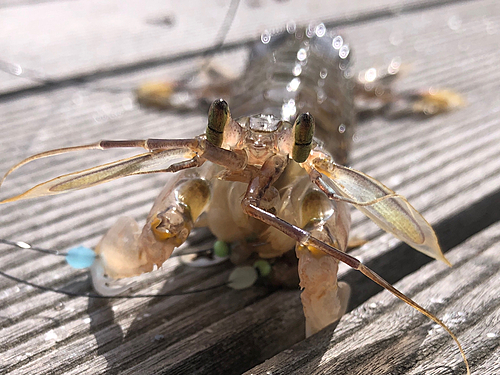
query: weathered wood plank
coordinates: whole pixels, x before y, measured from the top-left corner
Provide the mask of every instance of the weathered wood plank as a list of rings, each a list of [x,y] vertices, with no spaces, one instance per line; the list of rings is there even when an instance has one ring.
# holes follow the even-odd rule
[[[401,88],[427,87],[433,84],[446,85],[465,94],[470,105],[463,110],[423,121],[408,119],[397,121],[376,119],[360,125],[353,160],[355,167],[372,174],[410,197],[412,203],[434,223],[444,223],[439,233],[449,248],[498,219],[499,206],[498,109],[498,70],[490,63],[498,60],[498,36],[489,25],[498,25],[500,12],[494,0],[461,4],[345,27],[360,66],[381,63],[396,56],[412,64],[412,70],[400,84]],[[41,292],[1,279],[0,284],[2,333],[0,339],[2,371],[13,373],[111,373],[120,371],[154,373],[214,372],[239,373],[300,340],[303,330],[298,291],[272,291],[256,288],[238,293],[226,289],[204,294],[164,299],[98,302]],[[193,58],[180,63],[142,70],[126,76],[117,74],[80,85],[63,86],[0,103],[0,120],[2,158],[0,168],[5,170],[16,161],[32,153],[67,144],[87,143],[100,138],[176,137],[198,132],[206,122],[205,114],[178,115],[146,112],[133,105],[131,89],[147,78],[177,75],[196,66]],[[41,246],[63,248],[81,243],[93,246],[119,215],[131,215],[141,220],[164,181],[163,175],[126,180],[73,194],[1,207],[0,237],[28,240]],[[438,334],[438,343],[446,355],[432,362],[433,350],[424,340],[426,331],[415,326],[432,327],[426,320],[390,300],[382,299],[398,317],[374,356],[376,360],[402,356],[388,372],[417,371],[422,358],[423,366],[459,359],[450,340]],[[375,239],[355,253],[394,282],[427,262],[388,236],[383,236],[357,214],[355,232]],[[2,269],[40,284],[61,287],[68,285],[74,290],[87,290],[87,277],[67,269],[59,259],[1,248],[0,259]],[[161,292],[213,285],[226,278],[229,266],[200,271],[182,268],[173,260],[164,271],[144,276],[137,288],[141,293]],[[15,175],[5,187],[10,194],[65,169],[77,169],[109,158],[91,153],[82,157],[62,157],[57,164],[43,162]],[[325,341],[311,345],[306,341],[302,350],[312,353],[302,356],[312,371],[327,351],[332,332],[324,332]],[[375,293],[378,289],[344,270],[345,280],[354,281],[356,306]],[[477,344],[472,358],[481,365],[474,370],[493,368],[495,347]],[[370,357],[372,348],[341,329],[333,337],[346,337],[351,349],[362,357]],[[435,264],[437,279],[455,280],[468,268],[458,261],[457,273]],[[244,49],[223,56],[222,60],[243,66]],[[420,293],[421,276],[408,279],[410,293]],[[396,324],[414,333],[407,344]],[[405,352],[399,346],[418,347],[424,341],[423,349]],[[370,327],[359,324],[353,332],[370,332]],[[488,317],[478,306],[467,306],[469,310]],[[384,312],[377,309],[375,322],[381,323]],[[475,275],[474,287],[482,282],[481,275]],[[375,325],[373,331],[384,333],[385,327]],[[494,321],[498,308],[493,308],[489,318]],[[419,301],[429,301],[426,294],[417,295]],[[359,309],[373,310],[368,303]]]
[[[387,292],[382,292],[342,318],[335,332],[326,330],[298,344],[244,374],[323,374],[327,373],[344,374],[431,374],[464,373],[463,365],[453,341],[442,329],[397,300]],[[454,265],[454,269],[447,269],[443,265],[433,262],[397,283],[397,287],[443,319],[458,336],[468,355],[473,374],[497,374],[500,368],[497,352],[499,347],[500,307],[499,289],[500,281],[500,259],[498,255],[500,248],[500,224],[496,223],[449,252],[447,256]]]
[[[73,79],[95,73],[157,64],[209,49],[215,42],[219,27],[229,6],[230,0],[212,2],[196,1],[173,3],[156,0],[141,1],[128,0],[117,2],[86,1],[66,2],[43,2],[27,6],[23,5],[0,8],[0,35],[11,35],[0,42],[1,60],[8,63],[2,69],[19,73],[23,70],[27,77],[34,77],[36,81],[24,80],[1,73],[2,84],[0,92],[40,85],[39,73],[54,81]],[[388,17],[417,9],[448,3],[436,0],[408,1],[380,0],[367,3],[361,0],[351,1],[309,1],[291,0],[285,3],[273,2],[242,1],[227,40],[228,44],[241,44],[254,39],[266,28],[281,27],[291,19],[300,24],[312,21],[321,21],[333,24],[349,23],[379,17]]]

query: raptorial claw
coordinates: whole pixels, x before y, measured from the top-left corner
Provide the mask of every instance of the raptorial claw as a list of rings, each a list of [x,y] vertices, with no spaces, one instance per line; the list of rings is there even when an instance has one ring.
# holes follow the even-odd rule
[[[417,250],[431,257],[442,261],[451,267],[451,265],[442,252],[434,231],[430,225],[417,210],[410,205],[407,200],[368,175],[350,168],[338,165],[329,160],[327,155],[321,156],[320,152],[315,153],[305,167],[315,183],[333,199],[342,200],[352,204],[372,220],[381,228],[395,236]],[[322,176],[317,176],[318,171]]]

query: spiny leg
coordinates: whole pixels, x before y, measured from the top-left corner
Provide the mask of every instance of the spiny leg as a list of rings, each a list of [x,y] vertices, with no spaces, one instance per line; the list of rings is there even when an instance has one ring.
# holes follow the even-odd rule
[[[165,168],[165,172],[169,172],[174,173],[182,170],[199,167],[203,165],[205,161],[205,160],[197,156],[196,156],[192,158],[178,163],[173,164],[166,169]]]
[[[221,75],[222,70],[217,70],[209,68],[200,78],[198,84],[194,83],[188,79],[183,79],[175,81],[153,82],[148,82],[141,85],[135,90],[136,99],[141,106],[154,108],[160,110],[193,111],[206,109],[211,100],[220,97],[226,97],[230,96],[235,80],[234,76]]]
[[[397,59],[393,59],[389,65],[383,69],[370,68],[360,72],[354,82],[355,86],[354,91],[356,107],[359,116],[366,116],[380,113],[384,116],[390,118],[395,118],[418,114],[430,116],[457,109],[464,106],[466,102],[460,94],[448,89],[438,89],[417,90],[402,92],[396,92],[393,88],[394,82],[401,74],[401,64]]]
[[[330,324],[339,320],[346,310],[350,291],[349,286],[344,283],[338,286],[336,275],[339,260],[309,246],[304,246],[304,242],[300,240],[301,236],[293,235],[286,229],[297,229],[302,233],[309,233],[282,220],[259,207],[265,193],[281,174],[286,166],[286,160],[278,156],[273,156],[264,163],[258,175],[249,184],[242,206],[246,213],[287,234],[297,241],[296,251],[299,262],[298,270],[301,282],[300,286],[305,289],[301,295],[306,321],[306,335],[310,336]],[[307,227],[324,240],[346,249],[350,218],[345,204],[332,202],[322,193],[316,190],[310,190],[303,198],[301,210],[302,225]],[[332,211],[332,205],[338,206]],[[286,222],[287,226],[279,225]],[[272,216],[272,220],[265,219]],[[333,215],[328,218],[324,215]]]
[[[466,101],[463,96],[453,90],[445,89],[436,90],[432,89],[401,92],[393,95],[391,99],[383,109],[384,116],[391,119],[398,118],[410,115],[418,115],[433,116],[460,108],[466,106]]]
[[[394,94],[392,88],[394,81],[400,76],[400,62],[393,60],[385,69],[378,69],[373,67],[359,72],[357,76],[354,80],[354,95],[356,110],[359,116],[369,116],[383,111],[394,99]]]
[[[367,277],[390,292],[394,295],[432,320],[446,330],[456,343],[460,351],[462,357],[467,369],[467,374],[470,375],[470,370],[465,353],[458,339],[455,335],[442,321],[427,310],[399,291],[377,274],[363,264],[357,259],[326,243],[312,236],[310,232],[300,228],[285,221],[273,214],[264,210],[259,207],[259,200],[263,195],[265,190],[273,181],[271,174],[271,166],[276,164],[275,160],[270,160],[270,163],[265,162],[262,168],[263,176],[256,178],[250,182],[247,192],[242,202],[242,207],[245,213],[265,223],[278,229],[306,247],[324,252],[341,261],[350,267],[361,272]]]
[[[182,79],[172,82],[154,82],[142,85],[136,90],[137,101],[143,105],[155,107],[159,109],[193,110],[202,107],[210,98],[223,97],[227,97],[238,78],[237,76],[229,74],[228,67],[218,67],[212,63],[211,51],[207,50],[204,54],[204,59],[200,68],[195,71],[188,74]],[[222,47],[227,36],[237,10],[238,9],[240,0],[232,0],[217,35],[216,42],[213,49],[215,51]],[[201,83],[197,83],[202,75],[206,75],[205,81],[201,78]]]

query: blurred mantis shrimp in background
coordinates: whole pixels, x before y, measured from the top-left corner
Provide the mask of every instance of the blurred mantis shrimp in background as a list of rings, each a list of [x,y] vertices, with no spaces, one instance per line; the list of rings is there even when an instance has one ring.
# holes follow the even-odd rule
[[[48,151],[27,158],[10,169],[3,178],[28,162],[73,151],[121,148],[143,148],[146,152],[129,158],[60,176],[37,185],[23,193],[0,202],[6,203],[87,188],[125,176],[165,172],[174,173],[154,203],[143,229],[132,218],[120,218],[97,245],[94,252],[72,255],[88,259],[74,266],[90,267],[95,290],[103,296],[118,296],[128,288],[113,286],[113,279],[122,279],[150,272],[161,266],[186,240],[194,227],[208,227],[221,244],[231,244],[231,254],[224,248],[219,255],[230,258],[237,266],[227,285],[237,289],[251,286],[260,275],[276,285],[297,286],[299,280],[308,336],[339,320],[346,310],[350,292],[348,284],[336,282],[339,260],[359,271],[444,328],[457,343],[469,374],[467,360],[458,339],[442,321],[397,290],[355,258],[346,254],[350,225],[349,203],[354,205],[380,227],[424,254],[449,264],[441,251],[434,231],[424,218],[404,198],[369,176],[346,166],[354,126],[359,113],[380,112],[393,116],[411,113],[435,114],[464,104],[459,96],[449,91],[406,95],[393,93],[391,83],[399,71],[399,62],[395,61],[382,72],[373,68],[355,75],[350,64],[351,50],[342,37],[321,24],[300,28],[290,24],[279,34],[266,32],[252,50],[247,68],[241,77],[235,78],[213,70],[218,82],[200,83],[188,80],[167,84],[147,84],[138,89],[138,100],[145,105],[166,108],[189,108],[210,101],[206,131],[199,136],[187,139],[104,140],[91,144]],[[294,248],[298,263],[292,261]],[[209,72],[210,67],[205,67],[201,73]]]

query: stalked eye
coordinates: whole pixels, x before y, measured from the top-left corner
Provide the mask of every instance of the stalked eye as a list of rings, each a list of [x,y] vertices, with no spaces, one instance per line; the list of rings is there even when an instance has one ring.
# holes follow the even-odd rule
[[[211,105],[209,109],[208,116],[208,122],[206,132],[207,141],[216,146],[220,147],[223,141],[223,137],[224,129],[226,125],[229,121],[231,117],[229,108],[228,104],[225,100],[221,99],[216,99]]]
[[[294,140],[294,145],[292,151],[292,156],[293,160],[299,163],[302,163],[306,161],[310,153],[312,146],[312,142],[314,134],[315,123],[314,119],[312,115],[308,113],[303,113],[297,117],[293,126]]]

